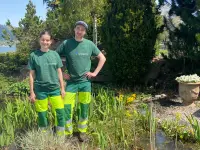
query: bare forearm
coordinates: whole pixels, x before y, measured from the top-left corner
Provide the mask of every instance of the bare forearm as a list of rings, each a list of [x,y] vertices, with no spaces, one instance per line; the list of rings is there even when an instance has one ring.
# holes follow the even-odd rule
[[[31,71],[29,76],[30,80],[29,78],[30,89],[30,93],[34,93],[34,73],[32,72]]]
[[[58,72],[58,74],[60,85],[61,90],[64,90],[64,85],[63,78],[62,71],[59,67]]]
[[[103,54],[101,54],[103,55],[98,58],[99,60],[97,67],[94,72],[96,75],[99,73],[103,66],[106,60],[106,59]]]
[[[64,90],[64,84],[63,79],[60,79],[60,86],[61,90]]]

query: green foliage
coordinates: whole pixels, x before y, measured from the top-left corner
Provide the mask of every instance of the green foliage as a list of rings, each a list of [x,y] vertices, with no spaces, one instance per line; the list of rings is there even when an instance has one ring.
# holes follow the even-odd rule
[[[11,39],[11,37],[9,33],[4,29],[2,33],[3,33],[2,36],[5,40],[7,45],[11,46],[10,47],[15,44],[15,40],[13,39]]]
[[[169,33],[169,38],[170,40],[168,44],[169,44],[169,57],[181,60],[180,59],[184,60],[182,62],[183,65],[180,66],[183,73],[194,73],[197,69],[198,71],[200,53],[199,50],[200,45],[199,41],[200,25],[200,15],[198,11],[198,7],[199,1],[197,4],[195,1],[191,0],[172,0],[171,11],[170,9],[169,15],[173,17],[170,18],[173,18],[176,14],[176,16],[180,16],[181,22],[179,22],[179,26],[177,27],[173,22],[171,26],[167,25],[170,32]]]
[[[94,143],[92,143],[102,149],[105,149],[110,148],[115,149],[120,147],[122,149],[127,149],[129,148],[131,144],[131,140],[133,136],[133,129],[132,125],[133,121],[132,118],[132,114],[131,112],[131,117],[126,116],[126,113],[125,102],[121,101],[118,101],[114,96],[114,92],[111,90],[107,88],[98,88],[94,91],[95,93],[94,98],[92,101],[90,108],[90,117],[89,130],[92,131],[91,134]]]
[[[191,115],[192,116],[186,116],[192,128],[192,130],[193,136],[196,141],[200,142],[200,128],[199,121],[196,119]]]
[[[10,85],[7,90],[6,93],[6,94],[16,96],[24,96],[28,95],[30,90],[28,81],[28,77],[27,79],[21,82],[17,82]]]
[[[92,131],[92,139],[93,145],[97,145],[100,149],[129,149],[135,147],[137,147],[137,143],[133,142],[142,133],[151,133],[152,138],[155,133],[156,125],[157,121],[153,115],[153,110],[150,110],[147,105],[143,104],[140,108],[146,112],[142,113],[131,105],[131,107],[129,110],[125,101],[121,100],[114,96],[115,95],[114,91],[106,87],[102,88],[96,87],[93,92],[93,99],[90,108],[90,114],[89,131]]]
[[[61,15],[62,17],[62,13],[60,9],[57,8],[53,10],[49,9],[47,13],[47,16],[45,24],[46,24],[46,28],[51,30],[51,32],[52,34],[55,39],[63,40],[72,36],[73,34],[72,22],[70,21],[66,21],[62,20]]]
[[[10,52],[6,53],[0,54],[0,72],[4,74],[11,74],[15,73],[15,74],[19,73],[21,68],[22,68],[22,65],[26,65],[28,60],[28,55],[24,53],[17,53]]]
[[[74,34],[74,30],[73,32],[75,22],[79,20],[83,20],[87,22],[89,24],[91,24],[90,12],[88,10],[87,3],[85,3],[85,1],[74,0],[72,1],[68,0],[58,5],[59,4],[55,5],[54,6],[55,0],[51,0],[47,1],[43,1],[47,3],[49,8],[50,8],[47,13],[47,18],[45,23],[48,29],[51,29],[54,38],[61,40],[72,37]],[[87,7],[82,7],[83,5]]]
[[[79,20],[83,20],[88,23],[89,27],[88,31],[87,32],[87,38],[91,40],[92,40],[92,32],[93,26],[92,24],[94,15],[98,16],[97,17],[97,26],[98,28],[101,24],[99,20],[101,20],[102,16],[104,15],[105,9],[103,9],[107,1],[103,0],[72,0],[74,1],[68,0],[64,1],[54,0],[44,0],[43,2],[47,3],[48,7],[50,8],[47,13],[47,18],[45,22],[46,25],[49,30],[50,28],[53,34],[53,35],[56,39],[63,40],[67,38],[71,38],[74,34],[74,24]],[[100,37],[97,38],[101,39]]]
[[[1,95],[7,90],[11,83],[12,84],[15,80],[14,79],[10,77],[8,78],[1,74],[0,75],[0,95]]]
[[[155,112],[151,106],[150,107],[146,104],[145,103],[141,103],[138,107],[137,116],[137,121],[136,125],[139,126],[143,127],[142,128],[142,130],[147,131],[149,131],[151,135],[149,136],[154,136],[156,128],[157,120],[154,115],[155,115]]]
[[[34,105],[32,105],[30,101],[26,98],[18,97],[20,98],[10,101],[12,100],[5,100],[1,105],[5,106],[4,107],[0,109],[0,125],[1,123],[0,130],[0,147],[6,146],[11,144],[11,143],[15,141],[13,140],[17,137],[21,136],[25,132],[31,130],[36,129],[37,125],[37,114]],[[54,126],[53,125],[53,115],[51,111],[49,111],[48,113],[48,117],[50,124],[51,122],[50,127]]]
[[[26,7],[26,10],[25,17],[19,21],[19,27],[15,28],[12,30],[18,41],[17,48],[17,52],[23,53],[25,54],[29,54],[31,51],[39,48],[39,44],[38,41],[40,32],[45,28],[45,26],[42,20],[37,16],[36,15],[36,9],[32,2],[30,0]]]
[[[158,49],[157,48],[155,56],[159,56],[157,57],[162,56],[168,56],[168,50],[164,50]]]
[[[90,105],[89,125],[88,134],[90,141],[81,146],[83,150],[84,149],[94,149],[98,148],[103,149],[131,149],[135,148],[139,145],[142,150],[142,148],[138,140],[143,139],[143,135],[145,132],[145,139],[150,136],[151,147],[155,147],[155,132],[158,124],[152,105],[150,107],[146,104],[142,103],[138,108],[134,108],[134,105],[130,105],[129,108],[124,101],[120,101],[113,95],[115,95],[114,91],[109,88],[105,87],[96,87],[93,93],[93,97],[92,101]],[[3,126],[0,126],[0,145],[2,146],[7,145],[14,141],[14,137],[16,140],[17,148],[22,149],[32,148],[33,149],[81,149],[78,142],[73,142],[74,138],[72,140],[68,139],[64,141],[62,138],[54,136],[51,131],[44,133],[39,132],[35,131],[37,115],[34,108],[27,99],[23,100],[18,100],[12,102],[8,101],[5,106],[0,112],[0,124]],[[164,131],[173,137],[177,135],[181,139],[191,139],[190,132],[183,126],[179,122],[181,117],[178,113],[175,120],[171,121],[165,120],[168,122],[162,124]],[[53,115],[49,111],[49,116]],[[53,122],[52,118],[50,118],[50,122]],[[24,135],[24,131],[26,132]]]
[[[22,100],[17,99],[17,100],[11,102],[7,100],[4,108],[0,110],[0,125],[1,123],[0,130],[0,146],[4,146],[8,145],[14,141],[15,136],[23,131],[25,131],[29,129],[31,129],[36,126],[37,120],[37,116],[34,108],[29,101],[29,100],[26,99]]]
[[[89,39],[92,39],[92,17],[91,12],[97,13],[100,16],[105,9],[101,9],[104,3],[104,0],[98,1],[90,1],[86,0],[82,1],[65,1],[61,6],[60,4],[58,8],[51,4],[56,1],[48,1],[49,10],[48,8],[46,21],[42,21],[37,15],[36,17],[36,11],[35,7],[31,1],[27,4],[26,9],[25,17],[21,19],[19,23],[19,27],[13,27],[8,19],[6,24],[10,28],[17,39],[17,54],[11,54],[1,55],[0,66],[0,71],[7,73],[19,73],[21,66],[27,64],[29,55],[32,51],[39,48],[39,33],[46,28],[47,29],[51,30],[54,38],[61,41],[74,35],[74,31],[73,30],[75,22],[79,20],[85,20],[89,25],[88,35]],[[9,36],[7,32],[4,32],[4,36],[10,43],[12,46],[13,41],[9,40]],[[81,7],[84,5],[86,7]]]
[[[37,16],[36,15],[36,11],[35,7],[31,1],[30,0],[26,8],[26,10],[25,17],[19,21],[19,27],[13,27],[8,19],[7,24],[10,29],[11,27],[12,32],[17,39],[16,49],[17,47],[16,53],[12,53],[0,54],[0,72],[4,73],[5,74],[11,74],[15,73],[15,74],[19,73],[21,68],[23,65],[27,65],[28,61],[29,54],[34,50],[40,48],[39,43],[38,41],[40,32],[44,29],[45,25],[41,19]],[[9,40],[9,35],[4,30],[4,36],[10,43],[11,46],[15,41]]]
[[[157,11],[155,7],[155,1],[134,0],[136,1],[131,0],[123,1],[117,0],[109,3],[108,10],[105,19],[103,23],[102,32],[102,37],[103,43],[106,48],[108,59],[107,59],[111,70],[117,82],[125,84],[132,85],[135,83],[141,82],[142,78],[146,73],[150,64],[150,61],[154,55],[155,52],[154,47],[156,41],[157,35],[159,32],[160,25],[158,22],[159,19]]]
[[[163,129],[167,136],[171,137],[176,138],[187,141],[190,140],[190,141],[192,140],[191,137],[191,132],[190,134],[189,130],[186,125],[182,125],[180,122],[181,118],[181,114],[176,114],[176,115],[175,119],[168,120],[164,120],[161,124],[161,128]]]

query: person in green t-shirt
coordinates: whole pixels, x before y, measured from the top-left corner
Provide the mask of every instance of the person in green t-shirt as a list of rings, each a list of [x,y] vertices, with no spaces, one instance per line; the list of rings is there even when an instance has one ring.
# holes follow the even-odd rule
[[[93,42],[84,38],[84,36],[88,27],[86,23],[82,21],[78,21],[75,25],[74,32],[75,30],[75,38],[65,40],[56,50],[60,56],[64,56],[66,59],[66,65],[68,74],[64,74],[64,77],[67,81],[66,91],[66,95],[64,99],[64,106],[66,117],[66,127],[65,131],[66,135],[70,135],[71,136],[73,132],[72,123],[73,110],[75,103],[76,94],[78,93],[79,103],[79,114],[78,116],[79,120],[78,125],[79,135],[79,139],[82,143],[85,139],[85,134],[87,130],[89,104],[91,100],[91,85],[90,78],[96,77],[99,72],[102,68],[106,60],[104,56]],[[91,56],[96,56],[99,60],[98,65],[94,72],[90,72],[91,66]]]
[[[40,50],[36,50],[30,54],[29,62],[28,65],[30,72],[30,100],[35,104],[36,110],[38,113],[38,122],[40,130],[44,131],[45,132],[47,128],[48,124],[47,118],[48,102],[49,100],[51,104],[55,116],[55,125],[57,126],[56,131],[58,135],[65,135],[65,120],[64,105],[62,97],[64,98],[65,94],[65,91],[63,81],[63,77],[62,73],[61,68],[63,65],[59,55],[55,51],[49,50],[49,48],[51,44],[51,36],[49,32],[47,31],[43,31],[40,35],[40,44],[41,48]]]

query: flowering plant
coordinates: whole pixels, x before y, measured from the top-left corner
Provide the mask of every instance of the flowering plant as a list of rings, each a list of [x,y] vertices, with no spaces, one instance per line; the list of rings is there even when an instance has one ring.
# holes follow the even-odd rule
[[[195,83],[200,82],[200,77],[196,74],[192,74],[194,75],[183,75],[179,77],[178,76],[175,80],[178,82],[187,83]]]

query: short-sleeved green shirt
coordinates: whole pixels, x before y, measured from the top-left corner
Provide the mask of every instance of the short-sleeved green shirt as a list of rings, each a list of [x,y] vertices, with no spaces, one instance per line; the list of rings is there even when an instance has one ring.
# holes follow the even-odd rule
[[[57,48],[56,52],[57,51],[61,56],[65,56],[66,58],[66,65],[68,72],[70,76],[70,82],[81,81],[87,81],[87,78],[85,77],[85,73],[90,71],[91,67],[91,56],[98,56],[100,52],[100,51],[97,47],[92,41],[86,39],[82,39],[84,40],[80,42],[75,40],[74,38],[66,40]]]
[[[34,70],[35,72],[34,86],[34,90],[39,91],[51,91],[59,88],[60,86],[59,82],[58,73],[57,69],[62,67],[63,65],[61,60],[57,52],[50,50],[47,52],[42,52],[41,50],[37,50],[33,52],[30,55],[28,66],[29,70]]]

